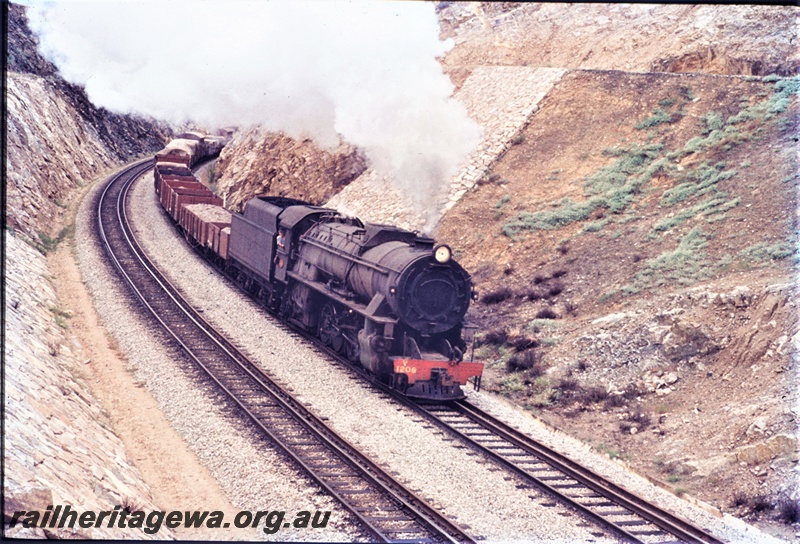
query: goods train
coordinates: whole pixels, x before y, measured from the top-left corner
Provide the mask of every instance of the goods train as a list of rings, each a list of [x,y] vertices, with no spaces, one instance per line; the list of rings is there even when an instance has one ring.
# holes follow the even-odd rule
[[[450,400],[464,397],[462,387],[472,377],[475,388],[479,388],[484,365],[462,360],[467,346],[462,336],[465,314],[475,295],[468,273],[453,259],[449,246],[435,244],[433,239],[394,226],[365,223],[331,209],[284,197],[256,197],[246,203],[243,215],[224,210],[221,199],[196,180],[190,168],[199,161],[220,151],[222,139],[186,132],[155,156],[154,184],[161,205],[188,240],[198,250],[262,304],[285,320],[316,335],[324,344],[409,397],[436,400]]]

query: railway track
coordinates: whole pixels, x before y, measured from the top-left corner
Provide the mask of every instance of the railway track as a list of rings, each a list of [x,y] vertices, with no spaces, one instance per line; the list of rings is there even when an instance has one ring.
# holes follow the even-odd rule
[[[275,383],[199,316],[149,260],[137,243],[127,220],[126,205],[128,191],[135,180],[152,167],[152,161],[141,161],[110,178],[98,198],[96,210],[99,237],[109,259],[133,294],[186,354],[263,433],[280,450],[300,467],[359,521],[373,540],[383,542],[473,542],[472,538],[410,491],[404,487],[335,433],[287,392]]]
[[[443,431],[520,478],[528,485],[551,497],[544,505],[553,507],[557,501],[574,511],[581,517],[597,524],[598,528],[626,541],[641,544],[678,542],[719,544],[723,542],[704,530],[656,506],[529,437],[464,400],[444,403],[427,403],[417,402],[401,395],[340,355],[319,343],[314,336],[297,328],[283,324],[287,329],[314,342],[315,347],[356,373],[383,393],[411,409]],[[596,537],[606,533],[598,532]]]
[[[584,518],[594,521],[615,535],[631,542],[642,543],[684,542],[718,544],[722,541],[688,522],[651,504],[647,501],[587,469],[563,455],[523,434],[466,401],[458,401],[444,404],[416,404],[434,424],[487,456],[531,485],[576,511]]]

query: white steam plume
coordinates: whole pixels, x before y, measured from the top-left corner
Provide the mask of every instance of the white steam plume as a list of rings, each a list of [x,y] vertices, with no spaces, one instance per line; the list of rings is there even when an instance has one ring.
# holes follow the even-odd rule
[[[257,124],[298,137],[310,137],[323,147],[336,146],[341,138],[364,149],[376,170],[394,179],[419,202],[438,194],[442,183],[455,174],[460,163],[480,141],[481,131],[462,105],[450,97],[453,87],[436,60],[453,45],[439,40],[438,22],[432,2],[331,1],[301,2],[162,0],[127,2],[59,2],[29,6],[29,19],[45,53],[56,63],[67,80],[84,86],[92,102],[114,111],[146,114],[176,122],[191,121],[212,126]]]

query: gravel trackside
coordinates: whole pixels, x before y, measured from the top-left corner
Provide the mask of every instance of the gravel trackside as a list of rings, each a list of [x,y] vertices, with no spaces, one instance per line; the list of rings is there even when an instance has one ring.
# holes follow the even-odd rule
[[[708,531],[713,535],[723,540],[742,544],[768,542],[782,542],[757,528],[729,515],[721,516],[715,508],[690,497],[683,499],[666,490],[655,485],[640,475],[628,470],[622,462],[611,460],[608,456],[600,455],[584,443],[532,417],[516,406],[494,396],[467,391],[468,399],[471,403],[512,426],[533,439],[566,455],[586,468],[608,479],[627,490],[644,498],[653,504],[670,512]]]
[[[543,498],[536,491],[517,487],[520,482],[451,441],[435,430],[421,424],[413,412],[372,392],[368,386],[331,361],[306,341],[294,338],[265,311],[231,285],[192,251],[171,225],[157,203],[149,176],[145,176],[137,185],[132,194],[132,213],[137,236],[150,255],[188,299],[222,332],[278,382],[285,385],[318,416],[325,418],[330,426],[393,474],[410,489],[417,490],[434,505],[467,529],[474,537],[492,540],[597,541],[596,527],[576,526],[582,521],[562,507],[542,507]],[[247,470],[214,471],[223,480],[237,473],[235,494],[241,493],[252,485],[245,481]],[[206,447],[193,436],[186,439],[197,448]],[[203,438],[211,441],[210,433],[224,433],[215,426]],[[241,445],[242,464],[247,463],[246,447]],[[176,395],[168,395],[165,402],[172,402]],[[187,390],[180,395],[189,396],[195,394]],[[151,361],[150,366],[159,367],[159,363]],[[242,499],[232,496],[234,504]]]
[[[520,482],[423,423],[415,413],[378,394],[305,341],[287,333],[284,327],[197,256],[169,223],[152,190],[152,177],[146,174],[133,190],[131,210],[137,237],[151,257],[196,308],[247,355],[340,434],[471,533],[473,537],[496,541],[612,541],[607,537],[596,537],[597,527],[585,524],[566,508],[541,506],[548,501],[536,491],[518,487]],[[339,507],[285,460],[253,437],[253,431],[221,408],[219,400],[198,383],[193,369],[182,368],[183,358],[152,340],[152,328],[128,310],[115,277],[110,281],[108,267],[99,259],[96,248],[78,235],[81,266],[102,316],[139,378],[153,394],[178,430],[219,481],[237,507],[250,509],[333,510],[330,526],[322,532],[294,534],[278,532],[276,538],[352,540],[359,536]],[[546,428],[526,413],[486,394],[470,392],[469,397],[475,404],[603,474],[727,539],[745,542],[763,541],[764,535],[734,520],[730,525],[626,471],[623,466],[598,455],[579,442]],[[78,220],[78,233],[88,233],[86,202]]]
[[[272,535],[265,535],[261,529],[208,529],[208,539],[257,539],[311,541],[348,541],[365,539],[360,530],[354,528],[352,518],[332,499],[321,493],[312,481],[263,441],[254,439],[255,431],[251,425],[232,415],[216,393],[201,385],[197,372],[177,349],[166,346],[154,338],[154,327],[129,300],[130,296],[106,260],[102,249],[93,240],[92,202],[100,187],[95,187],[84,200],[76,221],[76,246],[82,275],[106,328],[116,341],[137,379],[152,393],[174,428],[182,435],[191,448],[219,482],[235,507],[245,510],[284,510],[288,519],[296,512],[306,510],[332,511],[327,528],[300,530],[285,528]],[[175,244],[179,242],[164,225],[158,224],[162,240]],[[153,187],[151,175],[140,187]],[[196,508],[201,511],[206,505],[198,504]],[[167,510],[171,505],[159,505]]]

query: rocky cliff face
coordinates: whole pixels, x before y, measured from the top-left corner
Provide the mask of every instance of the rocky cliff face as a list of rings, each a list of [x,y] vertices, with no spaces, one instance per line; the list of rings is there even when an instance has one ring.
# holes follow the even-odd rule
[[[366,159],[352,146],[344,144],[331,151],[322,150],[310,140],[296,140],[283,134],[270,132],[257,128],[252,128],[237,135],[223,151],[215,166],[215,176],[218,180],[218,191],[225,199],[226,207],[235,211],[242,211],[247,200],[259,195],[274,195],[298,198],[316,204],[321,204],[366,170]]]
[[[52,237],[50,228],[62,210],[69,194],[81,185],[116,166],[133,158],[159,149],[172,133],[167,126],[151,120],[116,114],[91,105],[83,89],[65,81],[59,76],[55,67],[37,52],[37,39],[28,30],[25,10],[21,5],[9,4],[7,75],[8,79],[7,112],[8,133],[6,150],[8,172],[6,217],[9,226],[40,242],[39,232]]]
[[[5,428],[4,472],[5,524],[16,510],[45,510],[50,504],[71,504],[74,510],[110,510],[116,505],[155,510],[149,490],[127,457],[122,443],[109,427],[108,419],[82,379],[81,363],[76,358],[81,344],[68,332],[70,312],[59,306],[44,255],[60,237],[54,234],[65,225],[66,207],[79,188],[133,157],[157,150],[170,133],[169,129],[154,122],[117,115],[92,106],[82,89],[62,81],[53,65],[37,54],[35,37],[28,31],[24,7],[11,4],[9,8],[7,178],[5,257],[6,270],[4,418]],[[23,538],[124,538],[121,530],[102,527],[89,529],[27,528],[18,526],[4,531],[5,535]],[[161,531],[158,538],[174,536]]]

